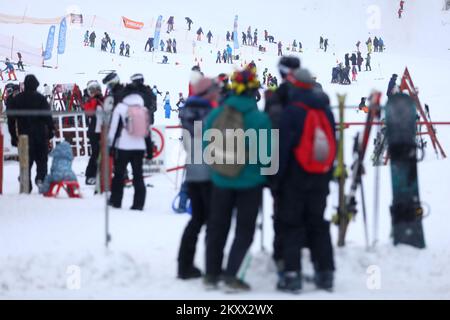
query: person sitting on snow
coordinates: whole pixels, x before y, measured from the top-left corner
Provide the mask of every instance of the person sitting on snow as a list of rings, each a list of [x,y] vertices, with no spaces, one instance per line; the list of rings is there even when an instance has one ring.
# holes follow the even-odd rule
[[[50,172],[45,178],[43,184],[40,186],[39,191],[42,195],[50,191],[50,187],[52,183],[57,183],[65,181],[73,182],[77,182],[77,178],[75,174],[72,169],[72,162],[74,158],[71,145],[67,142],[64,141],[56,146],[54,150],[50,153],[50,157],[53,157],[53,160]]]

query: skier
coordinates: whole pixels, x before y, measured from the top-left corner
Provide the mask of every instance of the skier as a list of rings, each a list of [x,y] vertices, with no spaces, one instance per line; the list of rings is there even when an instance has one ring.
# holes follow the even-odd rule
[[[345,65],[346,67],[350,66],[350,58],[348,53],[346,54],[345,55]]]
[[[226,36],[226,41],[228,42],[232,41],[230,40],[231,38],[231,34],[228,30]]]
[[[167,32],[168,34],[174,30],[174,17],[172,16],[170,16],[167,23],[168,24],[168,28]]]
[[[100,146],[102,119],[101,113],[103,109],[104,98],[102,94],[102,90],[100,84],[96,81],[89,81],[87,85],[88,100],[84,103],[83,108],[86,114],[86,120],[88,128],[87,134],[91,147],[91,153],[85,173],[86,179],[85,184],[91,186],[96,185],[97,179],[97,165],[100,152]]]
[[[373,45],[374,47],[374,51],[376,52],[380,51],[378,50],[379,46],[379,41],[377,37],[374,37]]]
[[[292,46],[293,47],[292,51],[295,52],[297,51],[297,42],[298,41],[294,40]]]
[[[208,43],[211,44],[211,42],[213,35],[211,31],[210,30],[207,34],[207,36],[206,36],[208,40]]]
[[[361,41],[358,41],[356,44],[357,52],[361,51],[360,50]]]
[[[204,33],[201,27],[200,27],[197,32],[197,41],[202,41],[202,34],[204,34]]]
[[[176,102],[177,109],[178,107],[178,112],[180,112],[180,109],[184,108],[186,101],[183,95],[183,93],[179,93],[179,99],[177,103]]]
[[[298,44],[299,48],[299,52],[301,52],[302,54],[303,50],[302,51],[303,47],[302,44],[299,40]]]
[[[17,81],[17,77],[15,73],[15,69],[11,62],[10,62],[9,58],[6,58],[5,61],[6,68],[2,70],[4,71],[8,71],[8,78],[9,80],[13,80],[12,77],[14,77],[14,81]]]
[[[164,40],[162,39],[161,38],[160,45],[161,52],[164,52],[165,44]]]
[[[306,234],[313,259],[315,272],[314,279],[315,284],[318,288],[329,290],[333,288],[334,259],[329,227],[329,222],[325,221],[324,216],[336,147],[335,134],[335,123],[332,111],[329,106],[329,97],[322,91],[314,90],[314,82],[310,73],[304,69],[300,69],[287,77],[292,86],[292,100],[282,115],[280,129],[280,168],[276,178],[275,191],[279,196],[279,213],[280,221],[279,232],[281,236],[282,248],[282,268],[277,285],[278,290],[295,293],[302,289],[301,260],[302,236]],[[314,137],[314,132],[320,128],[323,134],[321,142],[324,147],[320,150],[313,150],[312,144],[303,143],[305,134]],[[315,123],[309,115],[312,111],[315,115],[314,119],[321,119]]]
[[[24,71],[25,71],[24,68],[23,62],[22,59],[22,54],[19,52],[17,52],[18,60],[17,66],[19,70]]]
[[[267,30],[265,30],[264,33],[265,40],[266,42],[270,39],[267,38],[269,38],[269,34]]]
[[[185,19],[188,26],[188,31],[191,31],[191,25],[193,24],[193,20],[192,22],[191,18],[187,17]]]
[[[95,43],[96,35],[94,30],[90,35],[89,38],[90,43],[90,47],[93,47],[91,48],[95,47]]]
[[[228,256],[228,262],[224,274],[225,286],[234,291],[250,291],[250,286],[236,275],[253,241],[258,213],[262,198],[262,189],[266,182],[266,177],[261,174],[261,165],[259,160],[257,164],[238,166],[236,164],[212,166],[212,188],[210,216],[208,220],[206,254],[206,275],[203,283],[208,287],[217,288],[223,272],[222,270],[223,252],[229,231],[234,209],[236,209],[236,224],[234,241]],[[243,71],[234,73],[232,86],[233,94],[225,101],[223,105],[210,113],[205,124],[205,130],[211,129],[224,130],[228,128],[244,127],[244,130],[270,130],[270,121],[266,114],[259,111],[254,96],[260,85],[254,68],[247,68]],[[259,142],[254,146],[257,153],[270,154],[270,146],[261,146]],[[242,122],[234,120],[238,116],[230,116],[230,109],[233,114],[238,113]],[[228,172],[227,177],[222,173]],[[235,152],[232,156],[236,156]]]
[[[49,146],[49,142],[54,136],[55,127],[51,115],[31,116],[14,116],[8,116],[9,131],[11,135],[11,144],[17,148],[18,142],[19,135],[28,135],[29,174],[30,180],[30,193],[32,189],[31,178],[31,169],[34,163],[36,163],[36,171],[35,184],[39,187],[41,186],[47,173],[47,166]],[[36,91],[39,86],[39,82],[34,75],[27,75],[24,80],[24,92],[20,93],[8,102],[8,111],[22,110],[45,111],[50,112],[51,109],[45,97]]]
[[[168,64],[168,57],[165,55],[164,54],[162,62],[160,63],[164,64]]]
[[[217,55],[216,64],[221,63],[222,63],[222,54],[220,50],[217,52]]]
[[[328,44],[328,39],[325,39],[324,42],[324,52],[327,52]]]
[[[274,36],[269,36],[268,39],[269,39],[269,43],[275,43],[275,39]]]
[[[352,66],[356,66],[357,64],[357,55],[354,53],[353,53],[350,59],[350,60],[352,64]]]
[[[320,49],[323,49],[324,41],[324,40],[323,36],[320,36],[320,43],[319,41],[320,45]]]
[[[115,40],[112,40],[110,53],[115,54],[116,43]]]
[[[166,52],[171,53],[172,53],[172,41],[173,40],[169,39],[165,42],[167,43],[166,50]]]
[[[122,41],[119,48],[120,50],[119,55],[122,56],[124,55],[125,45],[124,41]]]
[[[362,58],[362,55],[360,51],[358,51],[357,55],[357,59],[358,71],[361,72],[362,70],[362,64],[364,60],[364,58]]]
[[[152,155],[153,151],[147,149],[148,145],[146,142],[150,134],[148,129],[150,125],[148,124],[147,110],[144,106],[144,101],[140,95],[133,92],[131,88],[124,91],[128,93],[124,97],[123,102],[118,103],[113,112],[111,123],[108,135],[108,139],[114,160],[114,174],[111,189],[111,194],[109,202],[112,207],[118,209],[122,207],[123,192],[126,169],[129,163],[131,164],[133,175],[134,196],[131,210],[143,211],[146,197],[146,188],[144,182],[142,169],[144,156]],[[134,108],[131,113],[130,108]]]
[[[103,52],[107,51],[106,50],[107,43],[105,38],[102,38],[101,41],[101,51]]]
[[[268,68],[265,68],[264,72],[263,73],[263,84],[266,85],[267,83]]]
[[[227,51],[228,50],[224,49],[222,55],[223,62],[224,64],[228,63],[228,56]]]
[[[144,50],[147,51],[147,47],[149,48],[148,51],[151,52],[155,49],[153,49],[154,47],[154,39],[155,38],[152,37],[148,38],[148,39],[146,43],[145,48]]]
[[[252,46],[253,44],[253,38],[251,32],[248,32],[247,35],[247,45]]]
[[[404,5],[405,1],[403,0],[401,0],[400,3],[400,9],[403,10],[404,10]]]
[[[229,45],[227,45],[227,59],[229,64],[233,64],[233,50],[231,46]]]
[[[165,96],[163,100],[164,102],[165,117],[166,119],[170,119],[171,115],[172,107],[171,109],[170,99],[170,95],[168,91],[167,91]]]
[[[380,36],[379,41],[379,52],[383,52],[384,50],[384,42],[382,38]]]
[[[87,46],[89,46],[89,41],[90,43],[89,38],[90,38],[89,31],[87,30],[84,36],[84,44],[85,48]]]
[[[361,111],[362,111],[367,114],[369,112],[369,108],[367,107],[366,102],[367,98],[363,97],[361,99],[360,105],[359,103],[358,110]]]
[[[371,56],[369,52],[366,57],[366,71],[370,71],[368,70],[372,71],[371,66]]]
[[[155,96],[158,95],[162,96],[162,92],[158,90],[157,86],[155,84],[152,89],[152,91]]]
[[[149,115],[150,119],[150,124],[153,125],[154,123],[154,115],[157,110],[157,99],[156,95],[153,91],[149,86],[145,85],[144,76],[139,73],[133,75],[130,79],[132,83],[132,89],[141,96],[144,101],[144,105],[148,110]]]
[[[130,57],[130,45],[127,43],[125,47],[125,55],[126,57]]]
[[[398,78],[398,76],[397,74],[393,74],[390,80],[387,91],[387,97],[390,99],[395,93],[396,86],[396,82]]]
[[[283,46],[281,41],[279,41],[278,46],[278,55],[279,57],[283,56],[283,50],[282,52]]]
[[[174,54],[178,53],[177,52],[177,44],[176,39],[173,39],[172,44],[172,49]]]
[[[352,81],[357,81],[357,73],[358,75],[357,69],[355,65],[353,65],[352,68]]]
[[[202,154],[202,133],[194,132],[194,123],[203,121],[213,109],[219,97],[219,88],[213,80],[208,78],[203,78],[193,86],[193,95],[187,100],[185,105],[180,111],[181,124],[185,130],[183,136],[184,147],[187,153],[186,177],[185,182],[187,185],[187,192],[191,201],[192,213],[191,219],[184,231],[181,241],[178,257],[178,278],[185,280],[202,277],[202,272],[194,264],[197,240],[202,227],[206,225],[210,212],[211,191],[212,187],[209,167],[203,163],[194,163],[195,154]]]
[[[403,10],[400,8],[398,11],[398,16],[400,20],[402,17]]]
[[[243,31],[242,33],[242,43],[243,45],[247,45],[247,36]]]

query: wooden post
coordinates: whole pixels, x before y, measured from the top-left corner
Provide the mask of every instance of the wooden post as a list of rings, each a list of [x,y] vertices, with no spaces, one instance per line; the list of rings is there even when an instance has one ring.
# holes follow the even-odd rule
[[[29,140],[27,135],[20,135],[19,138],[18,149],[19,153],[20,171],[20,193],[30,193],[30,183],[29,160]]]

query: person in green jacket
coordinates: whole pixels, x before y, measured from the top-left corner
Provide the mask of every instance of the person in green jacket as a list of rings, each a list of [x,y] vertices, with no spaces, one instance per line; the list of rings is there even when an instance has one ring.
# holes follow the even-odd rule
[[[210,113],[205,123],[204,141],[211,141],[205,137],[208,129],[218,129],[218,123],[226,124],[229,118],[224,115],[234,114],[234,119],[241,118],[245,133],[255,129],[257,139],[245,139],[245,145],[246,155],[258,153],[258,158],[253,161],[247,155],[245,163],[239,169],[237,174],[231,175],[225,174],[212,165],[212,180],[213,184],[210,217],[207,228],[206,271],[204,282],[207,287],[216,288],[222,276],[228,289],[236,291],[250,291],[250,286],[238,277],[238,272],[253,241],[257,217],[262,198],[262,190],[267,181],[263,168],[269,164],[266,160],[271,158],[271,125],[269,117],[258,110],[255,94],[260,86],[256,73],[256,68],[248,67],[244,71],[234,73],[232,81],[232,93],[221,106]],[[222,267],[223,253],[230,227],[234,208],[237,209],[235,238],[228,259],[228,263],[223,275]],[[236,126],[225,127],[232,130]],[[204,154],[207,154],[208,146],[204,150]],[[265,139],[261,139],[265,135]]]

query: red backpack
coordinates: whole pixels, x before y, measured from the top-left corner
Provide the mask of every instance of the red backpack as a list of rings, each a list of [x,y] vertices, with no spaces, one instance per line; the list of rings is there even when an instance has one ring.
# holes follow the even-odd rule
[[[311,108],[303,103],[299,102],[300,103],[294,103],[294,105],[303,109],[306,111],[306,117],[304,122],[303,133],[297,146],[294,151],[295,157],[299,165],[307,172],[313,174],[326,174],[332,167],[336,153],[336,142],[333,133],[334,128],[332,126],[324,111]]]

